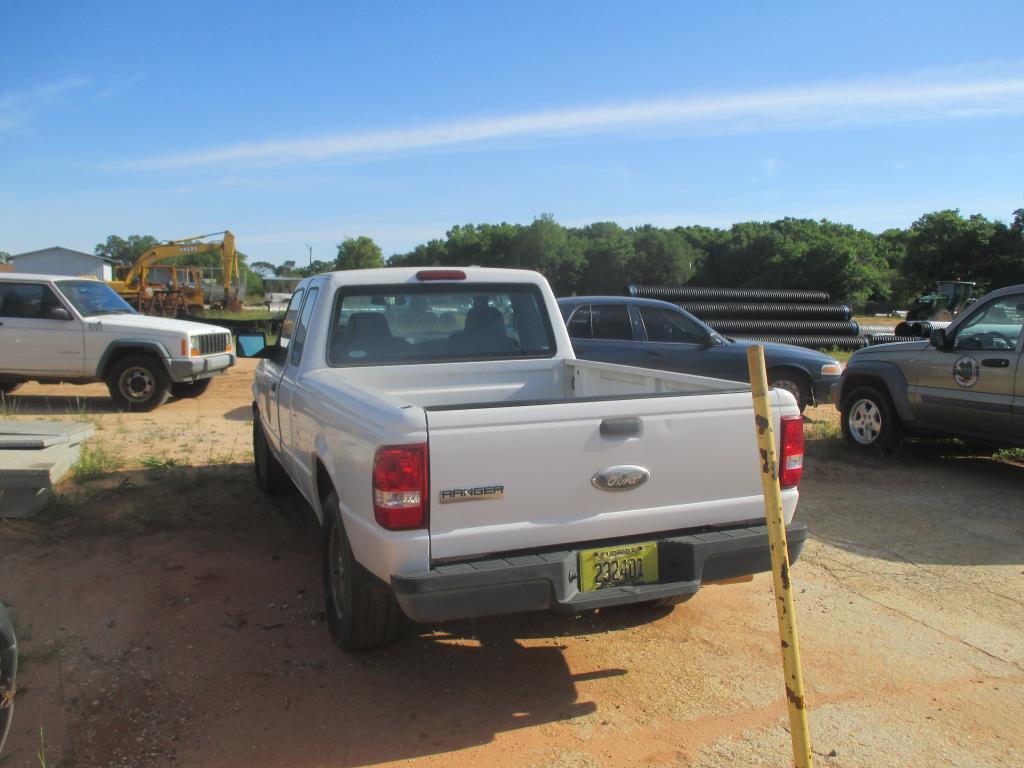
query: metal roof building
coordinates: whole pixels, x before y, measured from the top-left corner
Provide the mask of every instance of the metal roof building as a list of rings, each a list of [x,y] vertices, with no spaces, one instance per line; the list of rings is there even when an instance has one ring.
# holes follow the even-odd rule
[[[58,246],[47,248],[11,256],[10,260],[16,272],[53,275],[92,276],[104,280],[112,280],[112,260],[96,255]]]

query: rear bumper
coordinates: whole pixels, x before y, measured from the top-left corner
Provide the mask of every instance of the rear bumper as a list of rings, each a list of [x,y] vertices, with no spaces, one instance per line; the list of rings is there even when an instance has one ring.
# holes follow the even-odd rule
[[[577,589],[578,550],[528,554],[439,566],[431,571],[391,577],[391,585],[397,600],[408,617],[415,621],[427,623],[474,617],[549,609],[569,613],[695,593],[705,583],[745,576],[770,570],[771,566],[766,525],[657,538],[660,582],[655,584],[610,588],[593,592],[581,592]],[[791,562],[798,558],[807,536],[807,525],[795,523],[787,527],[788,548]]]
[[[168,361],[168,365],[170,376],[173,381],[178,382],[208,378],[227,369],[235,364],[236,358],[234,353],[223,353],[185,359],[172,359]]]

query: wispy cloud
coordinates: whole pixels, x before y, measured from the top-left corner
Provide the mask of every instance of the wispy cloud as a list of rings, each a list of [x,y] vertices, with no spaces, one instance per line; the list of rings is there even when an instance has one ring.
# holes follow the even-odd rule
[[[120,81],[111,84],[99,91],[94,98],[95,101],[102,101],[110,98],[120,92],[126,90],[143,81],[148,77],[148,72],[138,72],[131,76]]]
[[[55,101],[66,92],[88,86],[89,80],[75,77],[27,89],[6,92],[0,95],[0,131],[11,130],[23,124],[37,110]]]
[[[973,79],[932,73],[905,77],[820,84],[786,88],[561,109],[492,117],[475,117],[441,123],[316,137],[242,142],[229,145],[111,163],[111,167],[126,170],[186,169],[214,166],[242,166],[288,164],[442,147],[518,137],[567,136],[598,132],[631,131],[660,126],[679,126],[720,133],[785,129],[825,129],[839,125],[919,120],[932,120],[1024,112],[1024,77]]]

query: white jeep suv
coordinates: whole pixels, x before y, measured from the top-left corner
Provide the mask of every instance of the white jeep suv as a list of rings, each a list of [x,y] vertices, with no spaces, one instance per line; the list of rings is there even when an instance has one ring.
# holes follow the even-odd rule
[[[27,380],[43,383],[78,383],[105,382],[116,406],[123,410],[150,411],[165,401],[169,395],[192,398],[204,392],[213,376],[234,365],[236,359],[230,330],[217,326],[139,314],[105,283],[94,279],[0,272],[0,395],[10,393]]]

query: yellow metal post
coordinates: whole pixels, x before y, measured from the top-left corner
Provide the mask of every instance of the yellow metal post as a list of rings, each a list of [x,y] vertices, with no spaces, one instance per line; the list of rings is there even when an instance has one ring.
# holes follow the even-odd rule
[[[748,347],[748,361],[753,400],[762,482],[771,556],[774,591],[782,653],[794,761],[796,768],[812,768],[813,764],[801,666],[795,610],[790,577],[790,566],[783,509],[779,481],[778,462],[763,346]]]

